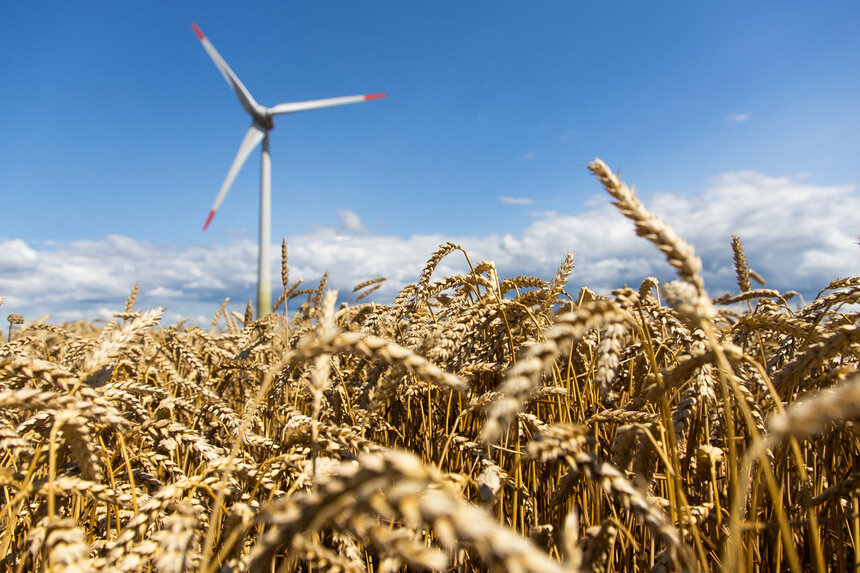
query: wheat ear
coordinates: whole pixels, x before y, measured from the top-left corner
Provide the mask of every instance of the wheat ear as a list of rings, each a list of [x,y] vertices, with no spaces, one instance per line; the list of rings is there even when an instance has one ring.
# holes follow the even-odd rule
[[[632,190],[616,176],[602,160],[596,158],[588,167],[601,182],[608,193],[617,200],[613,203],[622,213],[634,223],[637,234],[653,243],[666,257],[669,263],[675,268],[682,279],[693,284],[700,293],[704,295],[704,283],[700,275],[702,268],[701,260],[695,253],[693,247],[675,234],[674,230],[647,210]]]

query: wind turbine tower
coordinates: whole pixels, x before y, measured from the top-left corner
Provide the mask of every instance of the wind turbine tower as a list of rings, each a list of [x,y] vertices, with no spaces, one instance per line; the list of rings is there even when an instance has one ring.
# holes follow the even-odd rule
[[[244,138],[216,197],[203,227],[205,232],[238,173],[252,151],[262,142],[261,166],[257,297],[257,317],[259,318],[271,312],[271,280],[270,269],[271,221],[271,165],[269,151],[269,133],[274,126],[274,116],[322,108],[362,102],[386,97],[386,94],[366,94],[278,104],[272,107],[264,107],[257,102],[196,24],[192,22],[191,26],[212,60],[238,98],[241,105],[252,118],[252,124],[246,133]]]

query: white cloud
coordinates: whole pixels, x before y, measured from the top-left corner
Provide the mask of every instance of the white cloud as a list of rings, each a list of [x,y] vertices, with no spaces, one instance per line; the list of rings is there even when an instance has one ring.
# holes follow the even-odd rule
[[[12,240],[0,240],[0,269],[6,269],[11,270],[32,268],[38,258],[38,253],[27,245],[25,242],[19,239]]]
[[[516,205],[528,205],[532,204],[535,200],[528,198],[522,198],[506,196],[500,196],[499,199],[502,203]]]
[[[728,120],[734,123],[745,123],[750,117],[751,115],[748,111],[743,113],[739,113],[729,114],[727,117]]]
[[[151,297],[155,299],[164,298],[175,298],[183,295],[183,290],[176,289],[166,288],[161,285],[146,292],[147,296]]]
[[[530,160],[536,157],[536,152],[532,151],[530,151],[524,155],[525,158]]]
[[[647,275],[667,280],[675,276],[656,248],[634,234],[632,225],[610,205],[608,197],[578,214],[543,212],[533,214],[532,222],[522,233],[454,236],[438,234],[401,237],[368,233],[357,214],[341,209],[341,228],[319,228],[302,235],[288,237],[291,280],[303,278],[310,287],[328,270],[330,286],[346,294],[359,282],[382,275],[390,278],[373,298],[386,304],[401,286],[416,281],[426,260],[439,245],[451,240],[465,247],[473,263],[493,258],[502,277],[526,274],[550,278],[569,250],[575,251],[575,268],[568,290],[574,294],[582,284],[604,293],[625,283],[636,285]],[[860,194],[852,186],[820,186],[798,177],[770,177],[750,170],[716,176],[701,194],[687,196],[671,193],[654,194],[645,201],[648,209],[668,222],[703,258],[706,286],[713,296],[736,289],[729,236],[736,234],[743,240],[749,264],[767,279],[769,286],[812,296],[834,278],[860,275],[860,248],[857,243]],[[256,243],[242,237],[226,244],[182,246],[147,242],[114,235],[96,240],[35,244],[16,239],[0,241],[0,296],[7,296],[2,311],[21,313],[29,319],[50,312],[55,320],[103,316],[122,309],[133,283],[141,282],[137,308],[165,305],[171,321],[181,316],[210,317],[228,295],[239,312],[254,294],[256,277]],[[435,275],[439,277],[467,270],[464,257],[456,252],[443,260]],[[279,277],[279,261],[272,260],[273,277]]]
[[[340,220],[341,227],[345,230],[360,233],[365,233],[367,230],[360,216],[356,213],[348,209],[338,209],[336,213]]]

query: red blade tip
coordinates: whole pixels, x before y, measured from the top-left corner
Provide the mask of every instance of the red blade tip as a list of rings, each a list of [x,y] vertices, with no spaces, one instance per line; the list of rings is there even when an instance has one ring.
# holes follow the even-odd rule
[[[365,101],[371,100],[380,99],[387,97],[387,94],[383,93],[379,93],[377,94],[369,94],[364,96]]]
[[[191,22],[191,25],[197,36],[200,40],[201,40],[205,39],[205,35],[203,33],[199,28],[194,22]]]
[[[211,210],[209,214],[203,227],[203,231],[206,231],[207,228],[211,222],[215,214],[215,210]]]

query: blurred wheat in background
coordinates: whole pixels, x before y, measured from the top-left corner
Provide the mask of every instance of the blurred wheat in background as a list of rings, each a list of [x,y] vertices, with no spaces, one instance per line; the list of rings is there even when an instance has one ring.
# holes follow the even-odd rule
[[[524,276],[500,278],[492,261],[471,261],[461,247],[449,242],[433,253],[415,283],[405,287],[389,305],[359,302],[385,279],[363,282],[340,307],[324,276],[315,289],[289,283],[286,244],[282,251],[283,292],[272,313],[258,320],[219,309],[209,329],[160,323],[161,310],[135,311],[136,287],[117,320],[101,326],[80,321],[61,326],[10,316],[7,340],[0,348],[1,554],[6,571],[433,571],[850,570],[860,564],[860,473],[855,423],[860,415],[860,329],[857,325],[860,277],[835,280],[808,305],[795,304],[791,293],[752,287],[761,277],[747,266],[741,238],[731,238],[739,291],[714,299],[706,291],[695,250],[648,210],[603,162],[596,160],[589,167],[642,237],[653,243],[677,271],[678,280],[663,284],[651,277],[602,297],[585,288],[575,295],[564,291],[575,262],[570,253],[550,281]],[[465,257],[471,273],[434,279],[434,269],[444,257]],[[301,303],[288,319],[283,309],[294,299]]]

